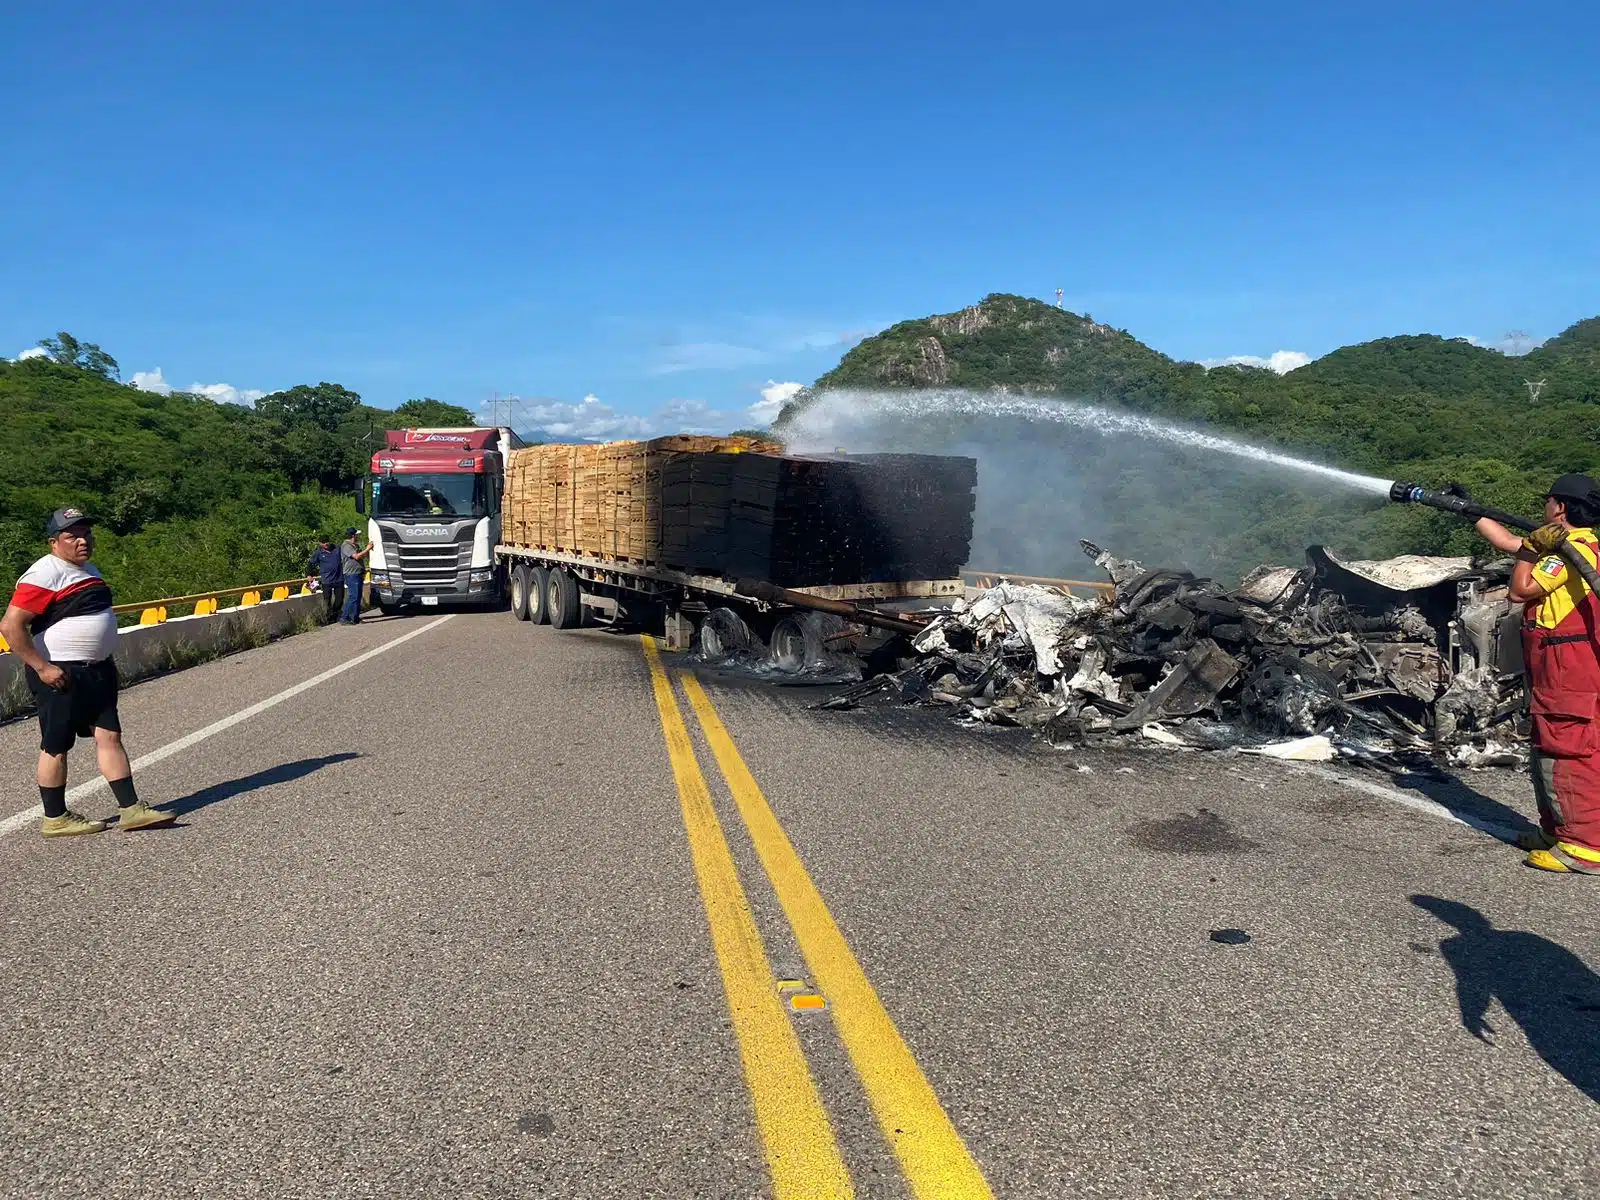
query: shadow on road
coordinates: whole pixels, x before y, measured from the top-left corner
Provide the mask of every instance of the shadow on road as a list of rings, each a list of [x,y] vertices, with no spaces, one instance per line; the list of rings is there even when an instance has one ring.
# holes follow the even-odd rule
[[[1495,1000],[1521,1026],[1530,1044],[1549,1065],[1596,1102],[1600,1102],[1600,977],[1569,949],[1539,935],[1523,931],[1496,929],[1481,912],[1464,903],[1421,894],[1411,896],[1411,901],[1459,931],[1439,944],[1440,953],[1455,973],[1462,1026],[1489,1046],[1496,1031],[1486,1020],[1488,1005]]]
[[[258,789],[302,778],[326,766],[360,757],[356,752],[342,752],[314,758],[308,758],[278,765],[249,775],[220,783],[161,805],[161,809],[183,816],[200,809]]]
[[[1516,809],[1473,788],[1457,776],[1435,770],[1401,770],[1390,773],[1391,782],[1398,787],[1417,792],[1445,808],[1458,817],[1477,818],[1472,823],[1507,844],[1515,844],[1518,834],[1538,830],[1538,825]]]

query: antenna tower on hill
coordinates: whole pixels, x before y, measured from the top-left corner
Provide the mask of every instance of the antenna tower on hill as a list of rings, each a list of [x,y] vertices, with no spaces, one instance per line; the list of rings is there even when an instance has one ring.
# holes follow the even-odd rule
[[[1063,289],[1057,288],[1055,292],[1056,298],[1056,307],[1061,310],[1064,307],[1063,294]]]

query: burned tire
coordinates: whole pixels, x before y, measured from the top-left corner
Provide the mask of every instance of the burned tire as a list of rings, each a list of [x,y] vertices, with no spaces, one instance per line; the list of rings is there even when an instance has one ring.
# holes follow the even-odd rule
[[[802,614],[791,613],[782,617],[775,623],[770,641],[770,651],[773,664],[780,671],[790,674],[798,674],[820,655],[821,649],[820,639],[810,632],[811,623],[804,620]]]
[[[799,674],[828,663],[830,659],[829,640],[848,627],[839,617],[814,611],[792,611],[781,616],[773,626],[769,644],[771,662],[776,669],[787,674]]]
[[[745,621],[738,613],[726,606],[711,611],[701,624],[699,632],[699,652],[702,657],[709,660],[723,659],[735,655],[747,653],[759,644],[759,640]]]
[[[548,590],[549,582],[549,571],[545,567],[534,565],[528,568],[527,589],[529,620],[536,625],[546,625],[550,623]]]
[[[512,610],[517,620],[526,621],[530,620],[528,568],[522,564],[517,564],[510,570],[510,590]]]
[[[581,596],[576,578],[564,568],[550,571],[547,589],[549,621],[556,629],[570,629],[580,627],[583,617]]]

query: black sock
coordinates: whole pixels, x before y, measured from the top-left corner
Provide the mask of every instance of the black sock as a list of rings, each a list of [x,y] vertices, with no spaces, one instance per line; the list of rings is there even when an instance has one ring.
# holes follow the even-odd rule
[[[119,808],[124,808],[135,804],[138,799],[131,776],[121,779],[108,781]]]
[[[40,785],[39,790],[45,818],[59,817],[66,812],[65,798],[66,786],[48,786]]]

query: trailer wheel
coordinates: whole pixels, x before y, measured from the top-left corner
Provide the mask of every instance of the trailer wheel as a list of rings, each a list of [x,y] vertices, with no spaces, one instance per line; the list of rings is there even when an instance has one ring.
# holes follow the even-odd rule
[[[528,568],[521,563],[511,567],[510,577],[511,606],[517,620],[526,621],[530,619],[528,583]]]
[[[714,660],[750,651],[757,643],[756,636],[743,618],[735,611],[724,606],[711,611],[701,624],[699,632],[701,657]]]
[[[785,673],[797,674],[803,671],[812,656],[809,651],[806,625],[796,613],[782,616],[775,624],[770,640],[771,658],[777,669]]]
[[[529,620],[536,625],[546,625],[550,623],[549,608],[549,571],[544,566],[533,565],[528,568],[527,588]]]
[[[834,615],[808,611],[791,611],[779,617],[773,626],[769,644],[771,661],[779,671],[789,674],[799,674],[812,667],[829,662],[830,639],[848,627],[847,623]]]
[[[552,625],[559,629],[572,629],[582,624],[583,612],[577,579],[566,569],[557,569],[550,572],[547,591],[549,602],[549,618]]]

